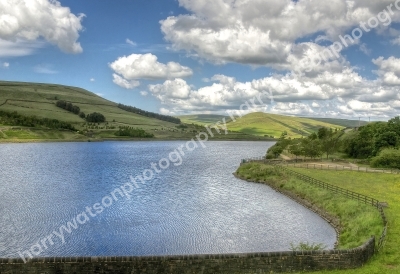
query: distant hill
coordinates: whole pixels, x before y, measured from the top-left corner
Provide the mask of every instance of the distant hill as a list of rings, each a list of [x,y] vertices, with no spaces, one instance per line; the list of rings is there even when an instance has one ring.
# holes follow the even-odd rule
[[[369,123],[365,121],[353,120],[342,119],[332,118],[317,118],[305,117],[301,117],[304,118],[310,119],[314,120],[328,123],[345,127],[359,127],[359,125],[362,126],[367,124]]]
[[[79,107],[81,111],[87,114],[94,112],[100,112],[106,117],[107,121],[115,121],[122,124],[156,127],[167,126],[174,126],[174,124],[136,114],[118,108],[118,104],[107,100],[89,91],[80,88],[49,84],[26,83],[0,82],[0,110],[11,111],[16,111],[20,114],[25,115],[35,115],[42,118],[52,118],[72,123],[80,123],[85,122],[79,116],[57,107],[55,104],[58,100],[63,100],[71,103]]]
[[[11,112],[15,111],[24,116],[35,116],[39,118],[49,118],[69,123],[78,131],[61,131],[54,129],[22,127],[22,130],[14,129],[13,126],[0,124],[0,142],[28,140],[68,140],[97,139],[101,140],[108,139],[123,139],[115,136],[115,132],[121,127],[140,128],[160,139],[191,139],[199,132],[204,131],[204,127],[197,125],[179,125],[179,119],[173,118],[169,120],[166,116],[124,106],[124,110],[116,103],[105,99],[89,91],[80,88],[53,84],[10,82],[0,81],[0,111]],[[70,111],[56,106],[58,100],[70,103],[75,107],[79,107],[80,111],[86,114],[97,112],[105,116],[106,122],[89,124],[85,119]],[[263,137],[250,135],[242,132],[231,132],[227,135],[217,135],[213,138],[236,140],[268,140]]]
[[[206,125],[213,124],[219,121],[222,121],[225,117],[226,121],[230,121],[231,120],[229,116],[218,115],[208,114],[198,114],[194,115],[186,115],[176,116],[181,119],[181,121],[188,124],[193,124],[191,123],[202,125]]]
[[[338,125],[329,123],[322,121],[318,121],[313,119],[270,114],[258,112],[259,113],[254,113],[248,114],[234,121],[229,122],[228,125],[229,130],[239,131],[244,133],[262,136],[266,135],[270,136],[279,137],[282,133],[286,131],[289,137],[297,137],[306,136],[314,132],[318,131],[319,128],[324,127],[335,129],[342,129],[345,127]]]

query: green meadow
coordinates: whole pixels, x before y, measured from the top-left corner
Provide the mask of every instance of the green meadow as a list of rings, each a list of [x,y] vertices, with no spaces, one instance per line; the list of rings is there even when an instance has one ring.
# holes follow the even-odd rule
[[[309,135],[312,133],[317,132],[319,128],[323,127],[341,130],[345,127],[325,122],[313,120],[314,119],[278,115],[272,114],[262,113],[254,113],[248,114],[229,123],[228,126],[229,130],[239,131],[244,133],[262,136],[266,135],[269,136],[273,136],[278,139],[284,131],[287,133],[287,137],[296,138]]]
[[[384,209],[388,220],[388,232],[384,246],[364,267],[351,270],[329,271],[312,272],[315,273],[346,273],[357,274],[400,273],[400,228],[399,224],[400,216],[400,175],[394,174],[370,173],[351,171],[320,170],[296,168],[294,170],[300,173],[343,188],[369,196],[379,200],[382,202],[388,202],[388,207]],[[239,168],[238,173],[247,178],[262,180],[266,180],[300,195],[304,195],[306,199],[314,202],[323,208],[329,213],[339,217],[344,228],[341,233],[339,247],[353,247],[366,240],[372,235],[379,237],[383,227],[382,221],[374,208],[361,204],[357,204],[357,202],[316,188],[285,174],[275,173],[269,169],[271,167],[262,164],[250,163]]]

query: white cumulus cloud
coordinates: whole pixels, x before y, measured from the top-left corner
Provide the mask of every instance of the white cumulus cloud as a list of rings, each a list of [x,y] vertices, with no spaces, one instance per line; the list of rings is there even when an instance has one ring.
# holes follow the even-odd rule
[[[169,17],[161,21],[161,29],[166,40],[170,42],[175,50],[184,50],[191,54],[215,63],[225,63],[229,62],[277,67],[289,62],[288,58],[299,53],[299,45],[316,43],[296,42],[301,38],[316,34],[320,37],[317,41],[338,41],[341,34],[346,34],[354,28],[359,26],[361,21],[366,21],[372,17],[377,15],[389,5],[394,4],[392,0],[369,1],[361,0],[346,1],[342,0],[323,1],[317,0],[235,0],[178,0],[180,5],[187,10],[189,14]],[[383,20],[377,29],[380,34],[382,29],[388,28],[388,20]],[[391,21],[400,22],[400,14],[391,15]]]
[[[113,82],[119,86],[126,89],[133,89],[139,86],[140,86],[140,82],[135,80],[127,80],[118,75],[114,73],[113,76]]]
[[[182,66],[178,63],[174,62],[169,62],[165,64],[158,62],[158,57],[150,53],[146,54],[134,54],[127,56],[120,57],[109,65],[113,71],[127,80],[142,79],[158,80],[163,79],[167,79],[180,78],[190,76],[194,73],[192,71],[189,67]]]
[[[381,77],[383,84],[391,86],[399,86],[400,84],[400,59],[392,56],[387,59],[384,59],[384,57],[380,57],[372,61],[374,64],[378,66],[378,71],[375,72]]]
[[[63,7],[59,1],[53,0],[6,0],[0,2],[0,53],[4,48],[8,51],[7,56],[18,56],[30,54],[32,50],[28,43],[37,41],[42,38],[48,42],[59,47],[63,52],[70,53],[82,53],[82,48],[78,40],[79,34],[83,29],[81,22],[84,16],[84,14],[74,15],[68,7]],[[10,49],[7,42],[15,45],[20,48],[16,50]]]
[[[184,99],[188,97],[190,93],[191,89],[191,87],[182,79],[177,79],[173,80],[168,80],[163,83],[164,84],[153,85],[149,85],[149,88],[150,92],[162,101],[167,99],[169,100],[180,99]]]

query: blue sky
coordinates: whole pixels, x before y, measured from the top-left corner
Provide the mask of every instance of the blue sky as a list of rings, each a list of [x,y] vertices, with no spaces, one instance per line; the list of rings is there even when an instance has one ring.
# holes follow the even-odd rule
[[[44,0],[9,0],[0,2],[0,80],[54,83],[85,88],[110,100],[165,114],[216,113],[239,109],[242,104],[256,96],[261,96],[267,104],[253,110],[289,115],[372,119],[383,120],[398,115],[400,107],[399,87],[400,83],[400,2],[384,0],[374,2],[358,0],[351,1],[337,0],[330,1],[302,0],[298,1],[282,0],[165,0],[161,1],[117,0],[54,1]],[[353,35],[356,28],[362,31],[361,36],[348,47],[344,46],[340,36]],[[343,48],[339,53],[333,51],[340,43]],[[363,21],[368,32],[359,25]],[[270,102],[269,94],[273,94],[274,102]]]

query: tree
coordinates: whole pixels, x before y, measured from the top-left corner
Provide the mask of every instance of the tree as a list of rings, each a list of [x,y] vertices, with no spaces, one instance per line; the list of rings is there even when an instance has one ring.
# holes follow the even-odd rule
[[[97,123],[101,123],[106,121],[106,119],[104,115],[100,113],[94,112],[95,113],[88,114],[86,118],[86,119],[88,122]]]
[[[400,152],[398,149],[388,148],[382,150],[377,157],[374,157],[371,162],[371,166],[374,167],[380,167],[393,168],[400,169]]]
[[[180,124],[181,122],[182,121],[178,118],[166,115],[145,111],[138,108],[121,104],[118,105],[119,108],[124,110],[130,112],[140,115],[166,121],[177,124]]]
[[[120,129],[114,134],[117,136],[123,136],[139,138],[150,138],[154,137],[154,135],[150,133],[145,132],[144,130],[140,128],[135,128],[129,127],[125,126],[127,127],[120,127]]]
[[[80,108],[78,106],[74,106],[74,104],[71,109],[71,112],[75,114],[79,115],[80,112]]]
[[[317,135],[320,140],[324,139],[333,133],[331,132],[333,131],[326,129],[328,128],[323,127],[321,128],[319,128]]]
[[[397,147],[398,143],[398,135],[396,132],[392,131],[387,131],[389,132],[384,132],[377,136],[375,140],[375,147],[374,154],[378,154],[379,151],[383,148]]]
[[[302,147],[300,143],[298,142],[295,143],[291,145],[290,144],[289,151],[290,153],[296,156],[296,160],[298,156],[304,155],[304,152]]]
[[[332,129],[322,128],[321,127],[318,131],[318,137],[321,142],[321,148],[322,152],[326,153],[326,157],[329,158],[329,154],[330,155],[336,151],[337,151],[339,143],[339,139],[343,134],[343,132],[337,133],[333,132]]]
[[[315,158],[320,157],[322,153],[320,140],[312,138],[315,136],[310,136],[307,138],[302,139],[301,144],[303,153],[304,152],[305,157]]]

